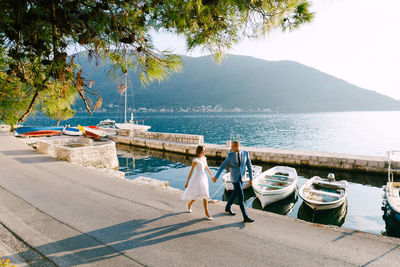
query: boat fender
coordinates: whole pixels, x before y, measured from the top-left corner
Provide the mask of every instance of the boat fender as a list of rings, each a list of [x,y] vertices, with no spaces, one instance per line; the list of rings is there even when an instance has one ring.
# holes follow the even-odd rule
[[[335,175],[333,173],[329,173],[327,177],[329,181],[330,182],[334,182],[335,180]]]

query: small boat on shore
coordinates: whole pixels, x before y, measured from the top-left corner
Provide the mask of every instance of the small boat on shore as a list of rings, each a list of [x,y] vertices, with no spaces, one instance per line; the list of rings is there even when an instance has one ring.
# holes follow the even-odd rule
[[[62,132],[64,133],[62,134],[73,136],[81,136],[83,134],[78,128],[66,126],[66,128],[65,126]]]
[[[225,190],[230,191],[232,191],[234,188],[232,182],[230,178],[230,172],[227,172],[222,178],[224,184]],[[245,176],[242,180],[243,184],[242,183],[242,188],[245,189],[250,188],[250,180],[249,175],[247,170]],[[258,176],[262,171],[262,167],[257,165],[253,165],[252,167],[253,177],[254,180],[256,176]]]
[[[400,151],[388,151],[388,181],[384,189],[384,201],[383,201],[385,213],[391,217],[394,220],[400,223],[400,182],[394,182],[394,177],[392,165],[393,161],[397,161],[400,162]]]
[[[262,173],[255,178],[253,182],[253,189],[258,199],[260,200],[262,208],[271,203],[278,201],[287,197],[291,194],[296,190],[298,177],[296,169],[286,166],[276,166]]]
[[[64,127],[62,126],[23,126],[14,129],[15,135],[15,136],[34,137],[46,136],[61,135],[62,131]]]
[[[85,127],[78,125],[79,130],[83,133],[83,135],[91,138],[98,139],[103,138],[101,137],[106,137],[107,135],[105,132],[98,128],[99,127],[93,126]]]
[[[35,137],[52,136],[57,136],[62,134],[62,132],[57,130],[37,130],[39,131],[34,131],[21,134],[18,136],[29,137]]]
[[[299,190],[299,195],[308,206],[313,209],[318,210],[324,210],[336,208],[343,204],[347,197],[348,189],[348,183],[346,180],[336,181],[334,174],[330,173],[327,180],[318,176],[313,177],[303,184]]]

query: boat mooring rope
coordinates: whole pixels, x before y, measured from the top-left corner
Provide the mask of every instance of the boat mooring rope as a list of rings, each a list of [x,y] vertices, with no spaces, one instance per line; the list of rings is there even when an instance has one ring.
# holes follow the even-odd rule
[[[316,210],[317,209],[313,209],[313,212],[312,223],[314,223],[315,216]]]
[[[211,199],[221,190],[221,189],[224,185],[223,183],[218,190],[210,197],[208,198]]]
[[[247,205],[245,206],[248,207],[254,202],[254,200],[258,197],[254,196],[250,203]]]

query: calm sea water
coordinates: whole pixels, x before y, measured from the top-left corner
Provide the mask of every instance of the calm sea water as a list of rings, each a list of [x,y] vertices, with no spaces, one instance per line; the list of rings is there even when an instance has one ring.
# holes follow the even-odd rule
[[[145,123],[152,126],[151,131],[162,132],[197,134],[204,135],[206,143],[224,144],[232,135],[240,137],[242,145],[283,149],[306,150],[342,153],[384,156],[387,150],[400,149],[400,141],[398,137],[400,130],[400,112],[336,112],[332,113],[311,113],[289,114],[254,113],[137,113],[135,119],[146,119]],[[61,124],[82,125],[95,125],[101,120],[109,118],[122,122],[122,113],[115,114],[97,113],[91,116],[84,112]],[[28,118],[24,125],[51,125],[56,123],[42,116]]]
[[[146,119],[145,123],[152,126],[151,131],[205,135],[205,142],[209,143],[224,144],[232,135],[240,137],[242,145],[285,149],[318,151],[355,154],[384,156],[387,150],[400,150],[399,125],[400,112],[338,112],[334,113],[275,114],[267,113],[138,113],[135,119]],[[349,192],[347,204],[335,210],[315,213],[302,203],[301,199],[295,194],[280,202],[267,206],[266,210],[313,222],[336,225],[348,228],[380,234],[388,234],[387,224],[382,217],[383,213],[381,209],[383,186],[386,180],[385,176],[335,172],[337,180],[346,179],[349,183]],[[171,186],[182,189],[190,169],[191,158],[180,155],[123,146],[118,146],[120,169],[125,172],[128,179],[133,179],[139,176],[145,176],[161,180],[168,180]],[[112,114],[98,113],[93,116],[85,114],[78,114],[72,119],[61,124],[82,125],[95,125],[101,120],[109,118],[121,121],[121,114]],[[315,175],[326,177],[328,171],[298,169],[300,187],[307,179]],[[214,199],[226,200],[228,194],[223,190],[217,191],[223,185],[220,178],[216,184],[210,183],[210,193]],[[51,125],[55,122],[43,117],[29,118],[24,125]],[[251,190],[247,190],[245,194],[246,204],[254,208],[262,208]],[[221,162],[209,160],[210,169],[215,173]],[[273,166],[264,165],[263,171]]]

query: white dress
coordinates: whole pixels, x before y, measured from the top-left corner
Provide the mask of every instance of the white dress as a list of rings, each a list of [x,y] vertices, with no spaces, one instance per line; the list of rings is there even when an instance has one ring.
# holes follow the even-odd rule
[[[199,200],[204,198],[209,199],[209,188],[208,179],[206,174],[206,170],[207,162],[204,156],[200,159],[196,157],[192,160],[197,163],[195,167],[191,177],[189,181],[188,186],[185,190],[181,198],[183,200]]]

